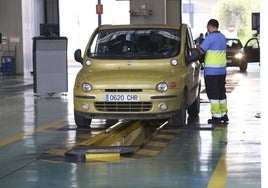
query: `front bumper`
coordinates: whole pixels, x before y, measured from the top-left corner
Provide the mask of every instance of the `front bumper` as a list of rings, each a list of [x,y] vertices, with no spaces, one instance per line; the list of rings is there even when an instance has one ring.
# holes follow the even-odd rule
[[[113,102],[105,100],[105,95],[104,93],[96,95],[90,95],[86,96],[82,95],[74,95],[74,110],[81,115],[88,118],[95,119],[160,119],[169,117],[174,114],[178,110],[180,109],[181,103],[181,95],[176,95],[172,94],[164,95],[162,94],[158,95],[154,95],[150,94],[150,95],[143,93],[138,94],[140,99],[139,101],[135,101],[129,102],[125,101],[121,102]]]
[[[227,66],[240,66],[247,63],[246,59],[244,58],[246,57],[240,58],[236,58],[233,56],[227,56]]]
[[[121,119],[138,120],[144,120],[149,119],[147,120],[158,119],[164,119],[169,118],[177,113],[177,111],[176,111],[157,113],[135,114],[127,114],[119,113],[121,114],[105,113],[97,113],[83,112],[75,110],[75,113],[81,116],[91,119]]]

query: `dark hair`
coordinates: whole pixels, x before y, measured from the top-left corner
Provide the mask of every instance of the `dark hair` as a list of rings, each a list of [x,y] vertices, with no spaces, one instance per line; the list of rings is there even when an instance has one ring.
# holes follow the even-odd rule
[[[211,19],[209,20],[207,25],[210,25],[217,28],[219,27],[219,22],[215,19]]]

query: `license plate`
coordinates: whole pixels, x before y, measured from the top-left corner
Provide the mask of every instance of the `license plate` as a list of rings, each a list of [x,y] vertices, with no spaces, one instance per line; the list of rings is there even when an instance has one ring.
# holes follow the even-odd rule
[[[105,98],[106,100],[106,102],[135,102],[140,101],[140,96],[136,94],[106,94]]]

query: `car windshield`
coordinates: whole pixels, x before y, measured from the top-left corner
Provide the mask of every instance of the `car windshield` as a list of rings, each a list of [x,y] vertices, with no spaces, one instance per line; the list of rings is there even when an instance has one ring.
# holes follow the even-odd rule
[[[93,39],[88,52],[88,56],[93,58],[106,59],[142,59],[165,58],[172,57],[177,55],[180,51],[180,30],[170,29],[157,29],[119,29],[103,30],[99,30],[95,35]]]
[[[241,42],[239,41],[241,40],[235,39],[227,39],[226,41],[227,49],[241,49],[243,46]]]

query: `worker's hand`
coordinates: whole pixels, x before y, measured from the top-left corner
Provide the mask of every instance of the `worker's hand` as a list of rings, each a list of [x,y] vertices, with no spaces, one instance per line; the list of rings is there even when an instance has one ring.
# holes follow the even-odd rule
[[[200,55],[203,55],[204,54],[203,49],[202,51],[198,42],[196,45],[196,47]]]

